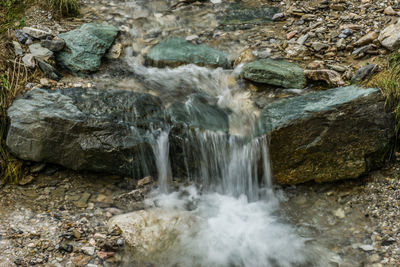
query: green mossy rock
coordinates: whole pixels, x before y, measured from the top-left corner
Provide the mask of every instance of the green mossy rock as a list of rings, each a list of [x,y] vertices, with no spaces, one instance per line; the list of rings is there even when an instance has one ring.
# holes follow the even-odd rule
[[[66,45],[63,51],[56,54],[56,60],[59,65],[75,73],[96,71],[100,66],[102,57],[105,53],[112,45],[118,33],[118,29],[110,25],[95,23],[82,24],[79,28],[65,33],[59,34],[59,37],[65,40]]]
[[[306,85],[306,78],[304,74],[304,70],[295,64],[286,61],[280,60],[264,59],[251,62],[245,64],[242,71],[241,76],[246,79],[254,82],[266,84],[286,88],[304,88]]]
[[[145,57],[146,64],[151,66],[162,67],[168,66],[171,67],[175,67],[186,64],[195,64],[201,66],[228,68],[230,65],[226,55],[222,52],[204,44],[198,45],[193,44],[181,38],[169,38],[152,47]]]
[[[393,114],[385,109],[385,99],[377,89],[363,89],[351,86],[310,93],[300,96],[276,101],[264,107],[260,117],[260,129],[262,134],[268,134],[270,138],[270,150],[274,179],[279,184],[297,184],[310,181],[323,182],[329,182],[344,179],[352,179],[357,178],[376,168],[382,167],[392,150],[395,136]]]

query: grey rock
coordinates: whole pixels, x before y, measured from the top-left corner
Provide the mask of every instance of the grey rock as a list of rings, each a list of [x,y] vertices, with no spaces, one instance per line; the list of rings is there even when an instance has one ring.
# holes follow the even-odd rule
[[[369,65],[362,67],[356,71],[356,72],[352,78],[352,81],[355,82],[359,82],[363,80],[374,73],[379,69],[379,66],[375,64],[369,64]]]
[[[320,51],[324,49],[329,48],[329,46],[330,45],[319,42],[315,42],[312,44],[312,48],[316,51]]]
[[[57,81],[61,80],[62,76],[53,66],[41,60],[38,60],[38,64],[40,68],[45,74],[46,77],[53,80]]]
[[[53,52],[46,48],[42,47],[40,43],[36,43],[31,45],[30,44],[29,49],[30,53],[37,59],[43,60],[45,61],[52,57],[53,56]]]
[[[34,38],[39,39],[46,38],[46,37],[51,35],[53,33],[49,30],[50,31],[46,31],[38,29],[31,27],[24,27],[23,30],[24,33]]]
[[[21,46],[18,42],[14,41],[11,43],[13,43],[15,55],[22,55],[23,53],[23,51]]]
[[[268,133],[270,140],[270,151],[274,177],[275,181],[282,184],[296,184],[314,180],[318,182],[325,182],[343,179],[352,179],[360,177],[369,171],[383,166],[391,152],[394,142],[394,115],[385,109],[385,99],[380,93],[378,89],[363,89],[352,86],[315,92],[300,96],[279,100],[265,106],[260,117],[260,134]]]
[[[400,19],[396,24],[392,24],[387,27],[382,31],[381,32],[378,38],[378,39],[384,47],[392,51],[397,50],[400,46]]]
[[[27,54],[22,57],[22,62],[23,60],[24,65],[30,68],[34,68],[36,65],[35,60],[33,54]]]
[[[61,51],[64,47],[65,45],[65,41],[62,39],[55,39],[51,40],[45,39],[43,40],[40,41],[41,46],[50,50],[50,51],[57,52]]]
[[[338,37],[341,38],[345,38],[353,34],[353,30],[351,29],[346,29],[342,30]]]
[[[59,38],[64,39],[67,48],[56,54],[56,60],[59,65],[75,73],[96,71],[100,67],[101,59],[105,53],[112,45],[118,33],[118,29],[110,25],[95,23],[82,24],[79,28],[59,35]]]
[[[366,45],[356,49],[357,50],[354,50],[352,54],[354,55],[358,55],[366,52],[372,48],[372,45],[370,44],[368,45]]]
[[[286,88],[295,88],[300,89],[305,87],[306,83],[306,79],[303,71],[300,67],[295,64],[285,61],[280,60],[264,59],[259,60],[251,62],[245,64],[242,71],[241,75],[242,77],[251,81],[259,83],[263,83]]]
[[[194,64],[202,66],[229,68],[229,61],[224,53],[207,45],[195,45],[181,38],[168,38],[151,48],[149,52],[145,56],[146,64],[151,66],[162,67],[166,66],[175,67],[186,64]]]
[[[21,30],[15,30],[15,35],[18,41],[22,44],[26,44],[26,43],[30,37],[25,33]]]
[[[309,34],[306,34],[298,38],[297,42],[299,45],[303,45],[307,40],[309,36]]]
[[[154,142],[154,135],[150,134],[152,127],[156,129],[163,126],[164,118],[160,99],[152,95],[120,90],[88,90],[80,88],[72,88],[64,90],[50,91],[39,89],[34,89],[15,101],[8,111],[10,125],[7,137],[7,145],[12,153],[22,159],[31,161],[55,163],[76,170],[86,170],[104,172],[139,178],[149,175],[154,175],[155,169],[153,152],[151,147]]]

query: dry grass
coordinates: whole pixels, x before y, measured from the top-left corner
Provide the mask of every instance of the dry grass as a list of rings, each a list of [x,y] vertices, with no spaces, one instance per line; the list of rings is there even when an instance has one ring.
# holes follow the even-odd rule
[[[0,179],[8,182],[15,183],[20,179],[23,174],[22,162],[17,159],[7,150],[5,142],[7,130],[7,110],[17,95],[23,92],[26,82],[37,81],[42,74],[39,70],[29,70],[23,65],[20,57],[15,58],[11,42],[11,38],[9,34],[3,34],[0,38]]]
[[[50,5],[51,5],[53,9],[63,16],[75,16],[79,14],[80,8],[80,1],[78,0],[47,0]]]
[[[371,87],[379,88],[382,93],[386,98],[386,102],[387,106],[395,112],[396,120],[396,132],[398,135],[400,128],[400,53],[393,53],[388,59],[387,65],[384,70],[373,76],[366,84],[366,86]]]

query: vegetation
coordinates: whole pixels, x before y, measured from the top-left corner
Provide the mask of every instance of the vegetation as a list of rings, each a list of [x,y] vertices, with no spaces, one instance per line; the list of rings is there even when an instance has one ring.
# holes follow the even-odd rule
[[[380,89],[382,93],[386,98],[387,103],[388,107],[394,110],[396,118],[396,132],[398,136],[400,128],[400,53],[394,53],[389,57],[387,67],[381,72],[375,75],[367,84],[370,87],[376,87]]]
[[[0,3],[0,35],[5,33],[4,32],[8,30],[6,29],[17,27],[23,27],[25,23],[23,18],[22,15],[27,3],[31,1],[23,0],[1,0]]]
[[[74,16],[79,14],[80,7],[79,4],[79,0],[47,0],[52,7],[63,16]]]

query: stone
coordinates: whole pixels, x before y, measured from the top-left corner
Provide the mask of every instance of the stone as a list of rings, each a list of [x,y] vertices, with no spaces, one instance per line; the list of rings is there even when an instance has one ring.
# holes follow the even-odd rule
[[[42,40],[40,41],[41,46],[48,49],[53,52],[57,52],[62,51],[65,45],[65,41],[62,39],[54,39],[52,40],[46,39]]]
[[[266,6],[260,7],[261,6],[255,7],[241,3],[235,3],[229,5],[225,11],[223,16],[219,18],[221,25],[223,25],[225,30],[233,30],[239,28],[241,28],[246,25],[248,27],[247,25],[259,25],[268,23],[272,21],[275,15],[281,13],[281,10],[277,7]],[[282,15],[278,15],[275,19],[279,19]]]
[[[46,61],[49,59],[53,56],[53,52],[48,49],[41,46],[40,43],[37,43],[30,45],[29,48],[30,53],[37,59],[44,60],[42,61]]]
[[[297,43],[300,45],[304,45],[304,44],[307,40],[309,38],[309,34],[305,34],[298,38]]]
[[[154,136],[150,134],[152,128],[163,128],[165,118],[160,98],[152,95],[121,90],[99,90],[79,88],[69,88],[62,90],[51,91],[37,88],[30,91],[15,101],[8,110],[10,125],[7,137],[7,145],[12,153],[22,159],[38,162],[55,163],[74,170],[86,170],[111,173],[131,177],[141,178],[150,175],[155,175],[155,164],[152,149],[154,142]]]
[[[74,73],[96,71],[100,67],[101,59],[105,53],[112,45],[118,33],[118,29],[110,25],[95,23],[86,23],[88,24],[83,24],[78,28],[68,32],[57,35],[60,38],[65,40],[65,47],[63,51],[56,53],[56,60],[59,65]]]
[[[123,48],[122,50],[122,45],[121,43],[117,43],[112,46],[107,53],[106,56],[109,59],[119,59],[122,54]]]
[[[31,53],[24,55],[22,58],[22,60],[25,66],[29,68],[35,68],[36,65],[35,60],[33,54],[29,54]]]
[[[79,255],[75,257],[73,261],[75,265],[75,266],[80,267],[88,266],[86,265],[90,262],[91,258],[90,256],[83,255]]]
[[[400,48],[400,19],[396,24],[392,24],[387,27],[383,30],[381,32],[378,38],[378,39],[382,45],[383,46],[388,49],[392,51],[396,50],[396,49]]]
[[[25,33],[21,30],[15,30],[15,37],[17,38],[18,42],[20,42],[22,44],[26,44],[26,43],[30,37]]]
[[[221,67],[226,68],[230,67],[229,61],[223,52],[203,44],[197,45],[191,43],[181,38],[169,38],[163,41],[151,48],[145,56],[145,61],[146,65],[161,67],[169,66],[170,67],[175,67],[186,64],[194,64],[202,66],[217,67]]]
[[[298,57],[302,56],[306,51],[307,53],[307,48],[303,45],[296,44],[294,45],[289,45],[285,50],[285,51],[289,57]]]
[[[370,251],[374,251],[375,249],[372,245],[364,244],[363,245],[359,245],[358,247],[363,250],[368,252]]]
[[[89,256],[93,256],[95,253],[95,247],[89,246],[84,246],[86,247],[82,247],[81,249],[83,253]]]
[[[115,254],[115,252],[107,252],[103,251],[99,251],[98,250],[97,255],[101,260],[105,260],[114,256]]]
[[[385,109],[385,99],[380,93],[378,89],[362,89],[354,86],[350,86],[309,93],[305,95],[278,100],[267,105],[263,109],[260,116],[260,134],[268,134],[270,138],[270,150],[273,173],[275,181],[280,184],[297,184],[310,181],[323,182],[357,178],[372,170],[383,166],[392,149],[394,137],[394,115]]]
[[[343,30],[342,30],[338,37],[341,38],[345,38],[353,34],[353,30],[348,28]]]
[[[223,110],[217,106],[208,103],[206,98],[198,94],[192,94],[186,103],[176,102],[172,103],[169,107],[167,111],[170,118],[173,124],[178,125],[182,125],[187,126],[191,128],[197,128],[209,130],[216,131],[228,132],[229,128],[229,121],[228,114]],[[186,105],[189,101],[190,105]]]
[[[354,46],[361,46],[366,45],[372,42],[378,38],[378,33],[374,32],[376,31],[371,31],[359,39],[354,43]]]
[[[304,70],[305,76],[309,79],[315,81],[323,81],[327,83],[329,85],[337,86],[341,86],[345,85],[345,83],[342,79],[340,74],[333,70],[325,69],[320,69],[316,70]]]
[[[345,213],[343,209],[341,208],[338,209],[333,212],[333,213],[335,216],[341,219],[345,218]]]
[[[151,184],[153,182],[153,178],[150,176],[146,176],[148,177],[145,177],[137,181],[137,187],[142,187],[146,185]]]
[[[359,48],[358,48],[351,53],[354,55],[358,55],[362,54],[366,52],[372,48],[372,45],[370,44],[363,46]]]
[[[143,210],[116,216],[110,219],[108,225],[110,229],[116,227],[121,230],[121,234],[127,245],[131,247],[142,257],[156,257],[157,253],[155,254],[150,252],[158,251],[161,253],[165,247],[173,247],[178,245],[180,233],[192,225],[194,222],[189,211],[181,211],[176,209],[160,208],[153,208],[151,209]]]
[[[312,47],[314,50],[318,52],[324,49],[326,49],[330,47],[328,46],[330,45],[319,42],[314,42],[312,45]]]
[[[346,40],[344,38],[340,38],[336,43],[336,47],[341,50],[342,48],[343,50],[346,46]]]
[[[248,80],[259,83],[263,83],[275,86],[286,88],[292,88],[299,89],[304,88],[306,84],[306,80],[303,69],[295,64],[286,61],[280,60],[264,59],[259,60],[251,62],[245,64],[241,73],[242,77]]]
[[[375,64],[371,64],[364,66],[357,70],[353,77],[352,78],[352,82],[360,82],[369,76],[375,73],[379,68],[379,66]]]
[[[62,77],[61,73],[60,73],[51,65],[41,60],[38,60],[38,63],[39,67],[44,73],[47,78],[57,81],[60,81]]]
[[[22,47],[21,46],[18,42],[14,41],[11,43],[13,43],[15,55],[22,55],[23,53]]]
[[[39,39],[46,38],[46,37],[51,35],[53,33],[49,30],[47,31],[38,29],[31,27],[24,27],[22,30],[24,33],[34,38]]]
[[[384,14],[391,16],[395,16],[400,14],[394,10],[391,6],[389,6],[384,9]]]

